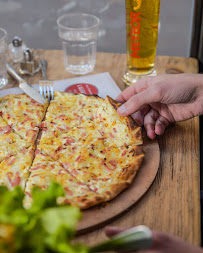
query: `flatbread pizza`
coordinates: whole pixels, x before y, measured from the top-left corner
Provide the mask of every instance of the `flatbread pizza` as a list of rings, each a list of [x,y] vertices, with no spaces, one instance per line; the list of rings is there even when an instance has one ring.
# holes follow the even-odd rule
[[[97,96],[89,96],[82,94],[75,94],[59,92],[55,92],[54,98],[49,105],[41,105],[34,101],[25,94],[19,95],[9,95],[0,99],[0,147],[2,147],[0,154],[0,184],[6,184],[10,189],[19,184],[26,192],[25,204],[28,208],[32,200],[31,192],[33,187],[37,186],[45,190],[52,181],[58,182],[63,186],[65,195],[58,199],[59,203],[75,205],[81,209],[85,209],[113,199],[131,184],[136,174],[140,167],[144,157],[144,153],[142,149],[142,136],[141,129],[134,121],[131,117],[120,117],[117,113],[117,109],[121,104],[109,97],[103,99]],[[24,167],[21,165],[24,161]]]

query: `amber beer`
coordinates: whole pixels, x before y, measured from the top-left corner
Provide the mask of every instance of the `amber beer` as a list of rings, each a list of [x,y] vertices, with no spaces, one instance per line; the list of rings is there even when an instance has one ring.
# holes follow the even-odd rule
[[[126,21],[127,43],[127,68],[126,72],[124,76],[124,82],[129,85],[131,85],[144,76],[146,76],[155,73],[154,66],[158,33],[159,14],[160,8],[160,0],[126,0]]]

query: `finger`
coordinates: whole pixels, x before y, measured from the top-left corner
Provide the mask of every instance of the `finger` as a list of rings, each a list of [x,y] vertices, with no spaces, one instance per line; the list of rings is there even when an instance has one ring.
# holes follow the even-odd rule
[[[126,116],[130,115],[139,110],[142,106],[147,105],[151,103],[158,102],[160,101],[160,97],[161,96],[157,95],[157,90],[149,88],[149,89],[143,91],[135,95],[134,95],[126,102],[117,109],[118,114],[121,116]]]
[[[123,98],[123,93],[121,93],[117,96],[116,100],[121,103],[127,102],[126,101],[124,97]]]
[[[155,128],[155,124],[159,116],[158,112],[156,110],[152,109],[150,109],[150,111],[145,115],[144,120],[144,126],[147,133],[147,136],[151,139],[155,139],[156,137]]]
[[[123,103],[127,101],[129,98],[130,97],[135,94],[137,94],[137,92],[135,86],[133,86],[135,85],[131,86],[127,88],[121,93],[117,96],[116,100],[119,102]]]
[[[117,227],[113,227],[110,226],[106,227],[105,228],[105,234],[109,237],[111,237],[117,234],[126,230],[127,229]]]
[[[157,120],[155,124],[155,133],[158,135],[162,135],[165,131],[166,127],[168,127],[169,123],[169,121],[165,118],[162,116],[160,116]]]
[[[151,81],[152,77],[146,77],[148,78],[144,78],[138,81],[134,84],[131,86],[127,88],[120,94],[118,96],[116,99],[118,101],[123,103],[129,99],[129,98],[138,93],[148,88],[149,87],[150,79]]]
[[[140,110],[136,112],[131,115],[131,116],[137,124],[137,125],[141,127],[142,125],[143,127],[144,121],[144,116]]]
[[[150,107],[147,105],[142,107],[140,107],[142,108],[138,111],[132,114],[131,116],[139,126],[142,126],[144,123],[144,118],[145,114],[149,111]]]

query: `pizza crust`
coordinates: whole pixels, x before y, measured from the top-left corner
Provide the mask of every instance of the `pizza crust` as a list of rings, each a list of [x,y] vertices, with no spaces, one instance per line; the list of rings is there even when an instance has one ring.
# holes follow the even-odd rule
[[[108,96],[106,98],[111,106],[114,108],[115,112],[120,118],[124,118],[130,134],[132,134],[134,139],[136,140],[136,144],[139,145],[143,143],[142,138],[142,134],[141,129],[133,119],[131,116],[123,117],[122,117],[117,114],[117,109],[123,104],[115,100]]]
[[[91,195],[78,196],[74,198],[69,198],[62,197],[59,199],[59,203],[62,204],[68,204],[72,205],[77,206],[82,210],[83,210],[87,209],[96,205],[98,205],[104,202],[105,200],[105,198],[98,194],[95,194],[95,193]]]

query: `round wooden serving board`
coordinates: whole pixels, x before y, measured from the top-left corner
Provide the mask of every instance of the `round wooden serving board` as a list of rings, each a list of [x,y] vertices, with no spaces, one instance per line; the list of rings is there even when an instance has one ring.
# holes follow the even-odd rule
[[[144,138],[144,145],[143,145],[145,152],[145,157],[141,167],[138,172],[131,186],[129,187],[113,200],[103,205],[91,208],[87,210],[83,211],[83,218],[78,224],[77,230],[78,234],[87,233],[106,225],[111,221],[115,220],[118,217],[123,213],[129,208],[131,207],[144,195],[151,185],[155,178],[159,167],[160,154],[159,147],[157,141],[153,141],[146,138]]]

